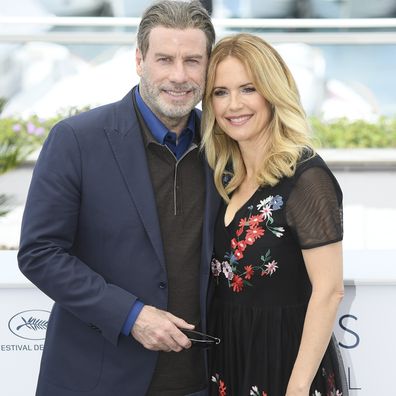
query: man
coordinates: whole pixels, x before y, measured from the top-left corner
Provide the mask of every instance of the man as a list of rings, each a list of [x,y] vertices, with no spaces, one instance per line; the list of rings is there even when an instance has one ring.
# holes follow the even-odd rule
[[[215,34],[208,14],[198,1],[186,2],[165,0],[147,8],[139,25],[136,65],[141,83],[119,102],[101,107],[62,121],[53,128],[42,150],[34,171],[23,220],[20,249],[18,256],[21,271],[55,302],[48,325],[37,390],[37,396],[73,396],[204,395],[207,383],[203,351],[193,346],[181,329],[205,329],[206,299],[213,223],[218,201],[209,171],[199,151],[199,112],[193,108],[202,98],[207,63]]]

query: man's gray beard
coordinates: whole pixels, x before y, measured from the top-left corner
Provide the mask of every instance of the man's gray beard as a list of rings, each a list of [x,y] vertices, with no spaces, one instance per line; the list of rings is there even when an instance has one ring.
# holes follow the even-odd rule
[[[176,120],[180,119],[190,114],[191,110],[200,102],[203,94],[203,89],[198,86],[194,86],[192,91],[193,93],[193,97],[189,102],[184,105],[171,105],[162,101],[160,96],[161,94],[161,90],[149,84],[142,78],[140,82],[141,95],[143,90],[144,99],[146,103],[150,108],[159,118],[164,117],[169,119]],[[187,87],[174,87],[175,90],[184,90],[183,88],[187,88],[186,90],[191,90],[191,85]]]

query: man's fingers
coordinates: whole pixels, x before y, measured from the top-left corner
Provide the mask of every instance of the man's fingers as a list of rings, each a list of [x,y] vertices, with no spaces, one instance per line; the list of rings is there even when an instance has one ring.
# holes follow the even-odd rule
[[[183,332],[178,329],[177,328],[177,332],[173,334],[173,337],[177,344],[181,346],[181,347],[185,349],[189,349],[191,346],[192,345],[190,340],[188,338]]]
[[[180,328],[191,329],[191,330],[194,329],[195,326],[176,316],[168,312],[165,312],[166,315],[170,321]]]
[[[181,332],[177,327],[192,329],[194,326],[175,316],[165,311],[160,310],[150,306],[144,306],[137,318],[131,332],[132,336],[146,348],[150,350],[159,351],[172,351],[179,352],[183,349],[191,347],[191,343],[186,335]]]
[[[194,329],[195,326],[176,316],[166,311],[166,315],[173,324],[177,327],[176,331],[172,332],[172,336],[177,343],[177,344],[181,346],[182,348],[187,349],[191,347],[191,342],[188,338],[180,329]]]

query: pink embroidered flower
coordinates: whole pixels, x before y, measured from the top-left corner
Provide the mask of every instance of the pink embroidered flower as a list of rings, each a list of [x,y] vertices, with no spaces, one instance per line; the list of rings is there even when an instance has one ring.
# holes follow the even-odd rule
[[[278,268],[277,263],[274,259],[273,261],[265,265],[267,274],[269,274],[271,276],[276,270]]]
[[[266,219],[271,216],[272,212],[272,210],[270,206],[271,205],[267,205],[263,207],[260,211],[262,213],[263,219]]]
[[[243,287],[243,280],[240,276],[236,275],[235,275],[232,281],[232,287],[234,292],[238,292],[242,291]]]
[[[245,271],[246,271],[245,275],[245,279],[250,280],[252,277],[254,273],[254,269],[253,269],[252,265],[247,265],[249,266],[244,266]]]
[[[231,248],[234,249],[236,248],[238,243],[236,239],[234,237],[231,241]]]

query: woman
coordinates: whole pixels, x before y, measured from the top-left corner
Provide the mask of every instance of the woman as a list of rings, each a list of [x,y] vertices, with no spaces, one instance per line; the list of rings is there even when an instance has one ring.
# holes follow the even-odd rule
[[[332,330],[337,310],[343,295],[342,252],[342,193],[336,180],[322,159],[315,153],[308,135],[309,129],[294,80],[282,58],[273,48],[260,38],[249,34],[239,34],[221,40],[213,50],[209,66],[206,91],[203,102],[203,143],[210,166],[214,169],[215,184],[224,201],[216,223],[214,255],[212,262],[212,279],[215,291],[209,321],[210,332],[223,340],[213,351],[211,358],[212,394],[232,396],[310,396],[347,395],[343,367]]]

